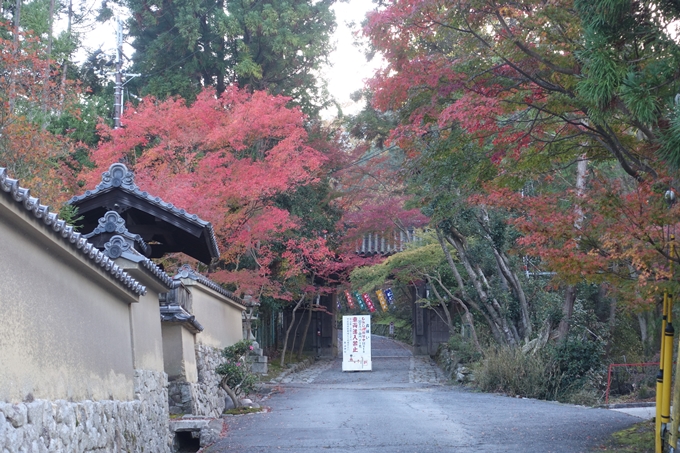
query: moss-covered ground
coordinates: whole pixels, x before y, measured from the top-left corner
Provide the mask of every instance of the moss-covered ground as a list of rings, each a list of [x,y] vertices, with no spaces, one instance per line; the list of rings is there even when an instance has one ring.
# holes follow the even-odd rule
[[[654,437],[654,421],[644,421],[624,430],[614,433],[608,441],[594,449],[593,452],[599,452],[603,451],[615,453],[654,453],[655,446]]]

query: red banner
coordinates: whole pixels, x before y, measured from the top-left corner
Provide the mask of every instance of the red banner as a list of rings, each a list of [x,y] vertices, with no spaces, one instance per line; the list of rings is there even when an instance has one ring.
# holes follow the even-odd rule
[[[376,310],[372,301],[368,293],[365,293],[361,295],[368,308],[371,313],[375,312]]]
[[[355,308],[355,304],[353,300],[351,295],[348,290],[345,290],[344,292],[347,300],[347,304],[350,310],[354,310]]]

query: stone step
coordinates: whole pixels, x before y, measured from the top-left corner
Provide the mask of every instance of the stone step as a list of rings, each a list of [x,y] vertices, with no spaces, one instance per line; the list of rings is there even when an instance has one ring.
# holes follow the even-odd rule
[[[203,428],[207,427],[211,419],[201,418],[182,418],[180,419],[171,419],[169,423],[171,431],[177,432],[180,431],[199,431]]]

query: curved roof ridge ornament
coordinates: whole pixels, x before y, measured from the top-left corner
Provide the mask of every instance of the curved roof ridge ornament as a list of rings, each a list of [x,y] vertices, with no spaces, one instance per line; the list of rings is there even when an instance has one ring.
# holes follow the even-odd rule
[[[112,234],[114,233],[132,242],[132,246],[137,243],[143,254],[148,256],[151,252],[151,248],[143,239],[141,235],[131,233],[127,228],[125,220],[115,211],[108,211],[104,216],[99,219],[97,227],[91,232],[82,236],[88,239],[92,238],[98,235],[105,234]]]
[[[127,168],[125,164],[121,163],[114,163],[108,168],[110,169],[102,174],[102,180],[96,187],[96,189],[103,189],[109,187],[122,187],[132,191],[139,189],[134,182],[134,173]]]
[[[104,246],[104,253],[110,258],[114,260],[122,256],[125,252],[129,251],[132,247],[127,240],[123,237],[119,235],[113,235],[110,239]]]
[[[168,288],[172,289],[178,286],[179,282],[174,280],[166,272],[150,259],[138,254],[128,240],[124,237],[120,235],[115,235],[110,238],[108,242],[104,244],[104,249],[103,253],[113,261],[121,257],[137,262],[159,281]]]

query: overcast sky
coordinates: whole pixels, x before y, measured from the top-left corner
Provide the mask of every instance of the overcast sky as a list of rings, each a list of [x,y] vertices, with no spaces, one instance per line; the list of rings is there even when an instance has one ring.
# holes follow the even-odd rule
[[[379,63],[377,57],[369,63],[361,51],[355,46],[352,31],[348,26],[348,22],[355,22],[354,30],[358,29],[367,12],[375,7],[371,0],[351,0],[346,3],[335,3],[334,8],[336,15],[337,27],[334,37],[336,48],[330,59],[332,67],[328,68],[325,74],[329,84],[329,89],[341,105],[344,113],[357,113],[361,106],[354,103],[350,100],[350,94],[362,88],[365,80],[371,76]],[[327,113],[334,115],[335,111]]]

